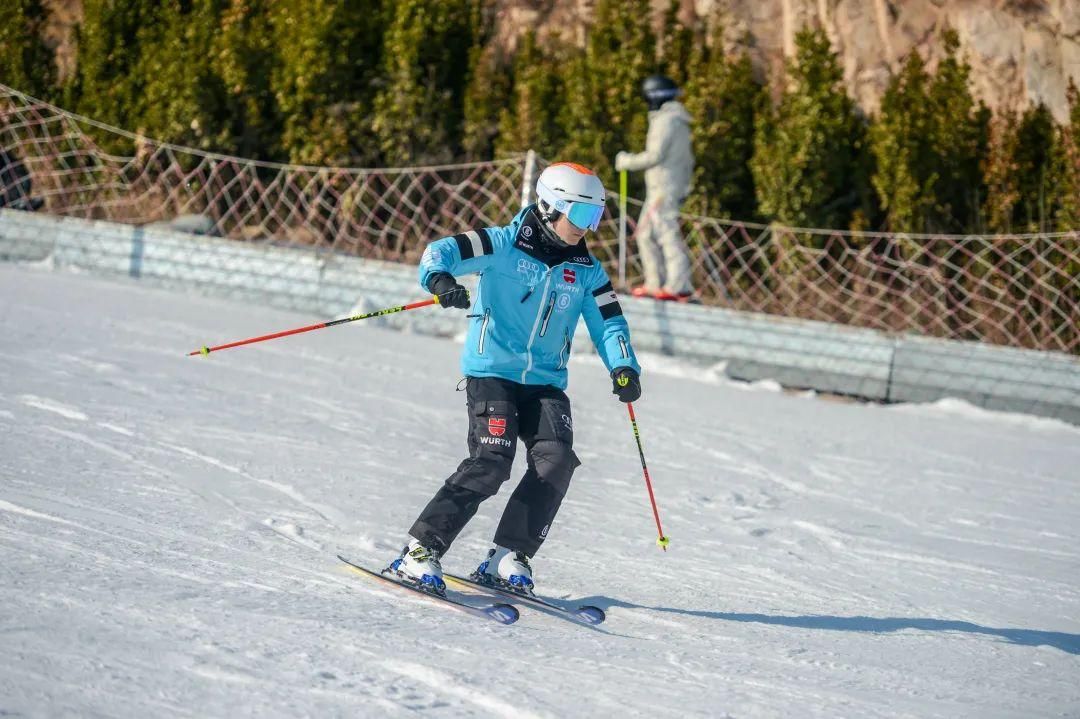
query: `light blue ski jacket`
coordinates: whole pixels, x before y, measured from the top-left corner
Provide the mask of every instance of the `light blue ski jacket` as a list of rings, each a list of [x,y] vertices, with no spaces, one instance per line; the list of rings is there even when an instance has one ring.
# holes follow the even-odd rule
[[[455,276],[477,273],[481,276],[469,315],[471,322],[461,360],[463,374],[476,377],[497,377],[528,385],[552,385],[564,390],[567,385],[567,369],[574,333],[581,316],[608,371],[625,366],[641,372],[631,345],[629,329],[613,287],[599,261],[588,252],[584,239],[576,246],[557,247],[541,240],[543,231],[534,204],[523,209],[508,225],[474,230],[434,241],[424,251],[419,267],[419,282],[425,289],[432,274],[443,271]]]

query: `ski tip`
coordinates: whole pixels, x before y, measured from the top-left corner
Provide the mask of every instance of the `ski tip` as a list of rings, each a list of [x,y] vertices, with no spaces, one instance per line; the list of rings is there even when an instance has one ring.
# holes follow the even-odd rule
[[[606,614],[603,610],[595,606],[587,605],[579,607],[576,611],[577,615],[585,622],[591,625],[595,625],[603,623],[606,619]]]
[[[490,617],[503,624],[507,625],[515,623],[519,619],[520,614],[518,609],[512,605],[500,603],[489,606],[484,610]]]

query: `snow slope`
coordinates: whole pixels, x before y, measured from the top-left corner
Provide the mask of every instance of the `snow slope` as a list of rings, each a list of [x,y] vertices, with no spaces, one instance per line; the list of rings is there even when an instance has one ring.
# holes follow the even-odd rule
[[[465,423],[454,342],[382,330],[376,320],[189,359],[188,349],[310,323],[311,317],[73,275],[0,265],[0,716],[476,716],[995,717],[1080,716],[1080,432],[1071,427],[932,407],[884,408],[699,381],[672,361],[646,357],[639,422],[671,549],[659,552],[629,423],[595,357],[574,361],[572,386],[581,469],[534,569],[545,593],[605,606],[610,620],[598,631],[522,608],[519,624],[508,628],[459,614],[346,572],[333,554],[381,564],[395,555],[415,514],[463,455]],[[502,505],[498,497],[484,505],[444,562],[450,569],[470,570],[486,547]]]

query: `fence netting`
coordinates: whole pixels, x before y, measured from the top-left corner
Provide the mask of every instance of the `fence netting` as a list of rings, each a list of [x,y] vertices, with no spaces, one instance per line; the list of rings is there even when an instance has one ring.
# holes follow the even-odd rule
[[[67,216],[141,224],[188,218],[203,232],[247,242],[304,247],[392,261],[415,262],[428,241],[474,227],[504,224],[521,208],[523,184],[538,171],[524,155],[488,162],[409,168],[334,168],[278,164],[197,151],[146,138],[73,114],[0,85],[0,205]],[[701,302],[708,305],[899,332],[1080,354],[1080,234],[920,235],[801,229],[682,214],[680,223],[691,252],[694,283]],[[614,278],[618,276],[618,198],[611,192],[608,215],[591,244]],[[640,282],[641,270],[633,231],[643,206],[631,198],[626,273],[629,286]]]

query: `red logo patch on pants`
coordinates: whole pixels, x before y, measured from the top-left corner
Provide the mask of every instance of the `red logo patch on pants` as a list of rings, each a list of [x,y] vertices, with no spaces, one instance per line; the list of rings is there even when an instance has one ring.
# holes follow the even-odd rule
[[[574,284],[576,281],[576,274],[574,270],[570,268],[564,268],[563,277],[564,281],[569,284]]]
[[[495,417],[493,416],[488,418],[488,430],[491,435],[496,437],[500,437],[504,435],[506,430],[507,420],[505,417]]]

